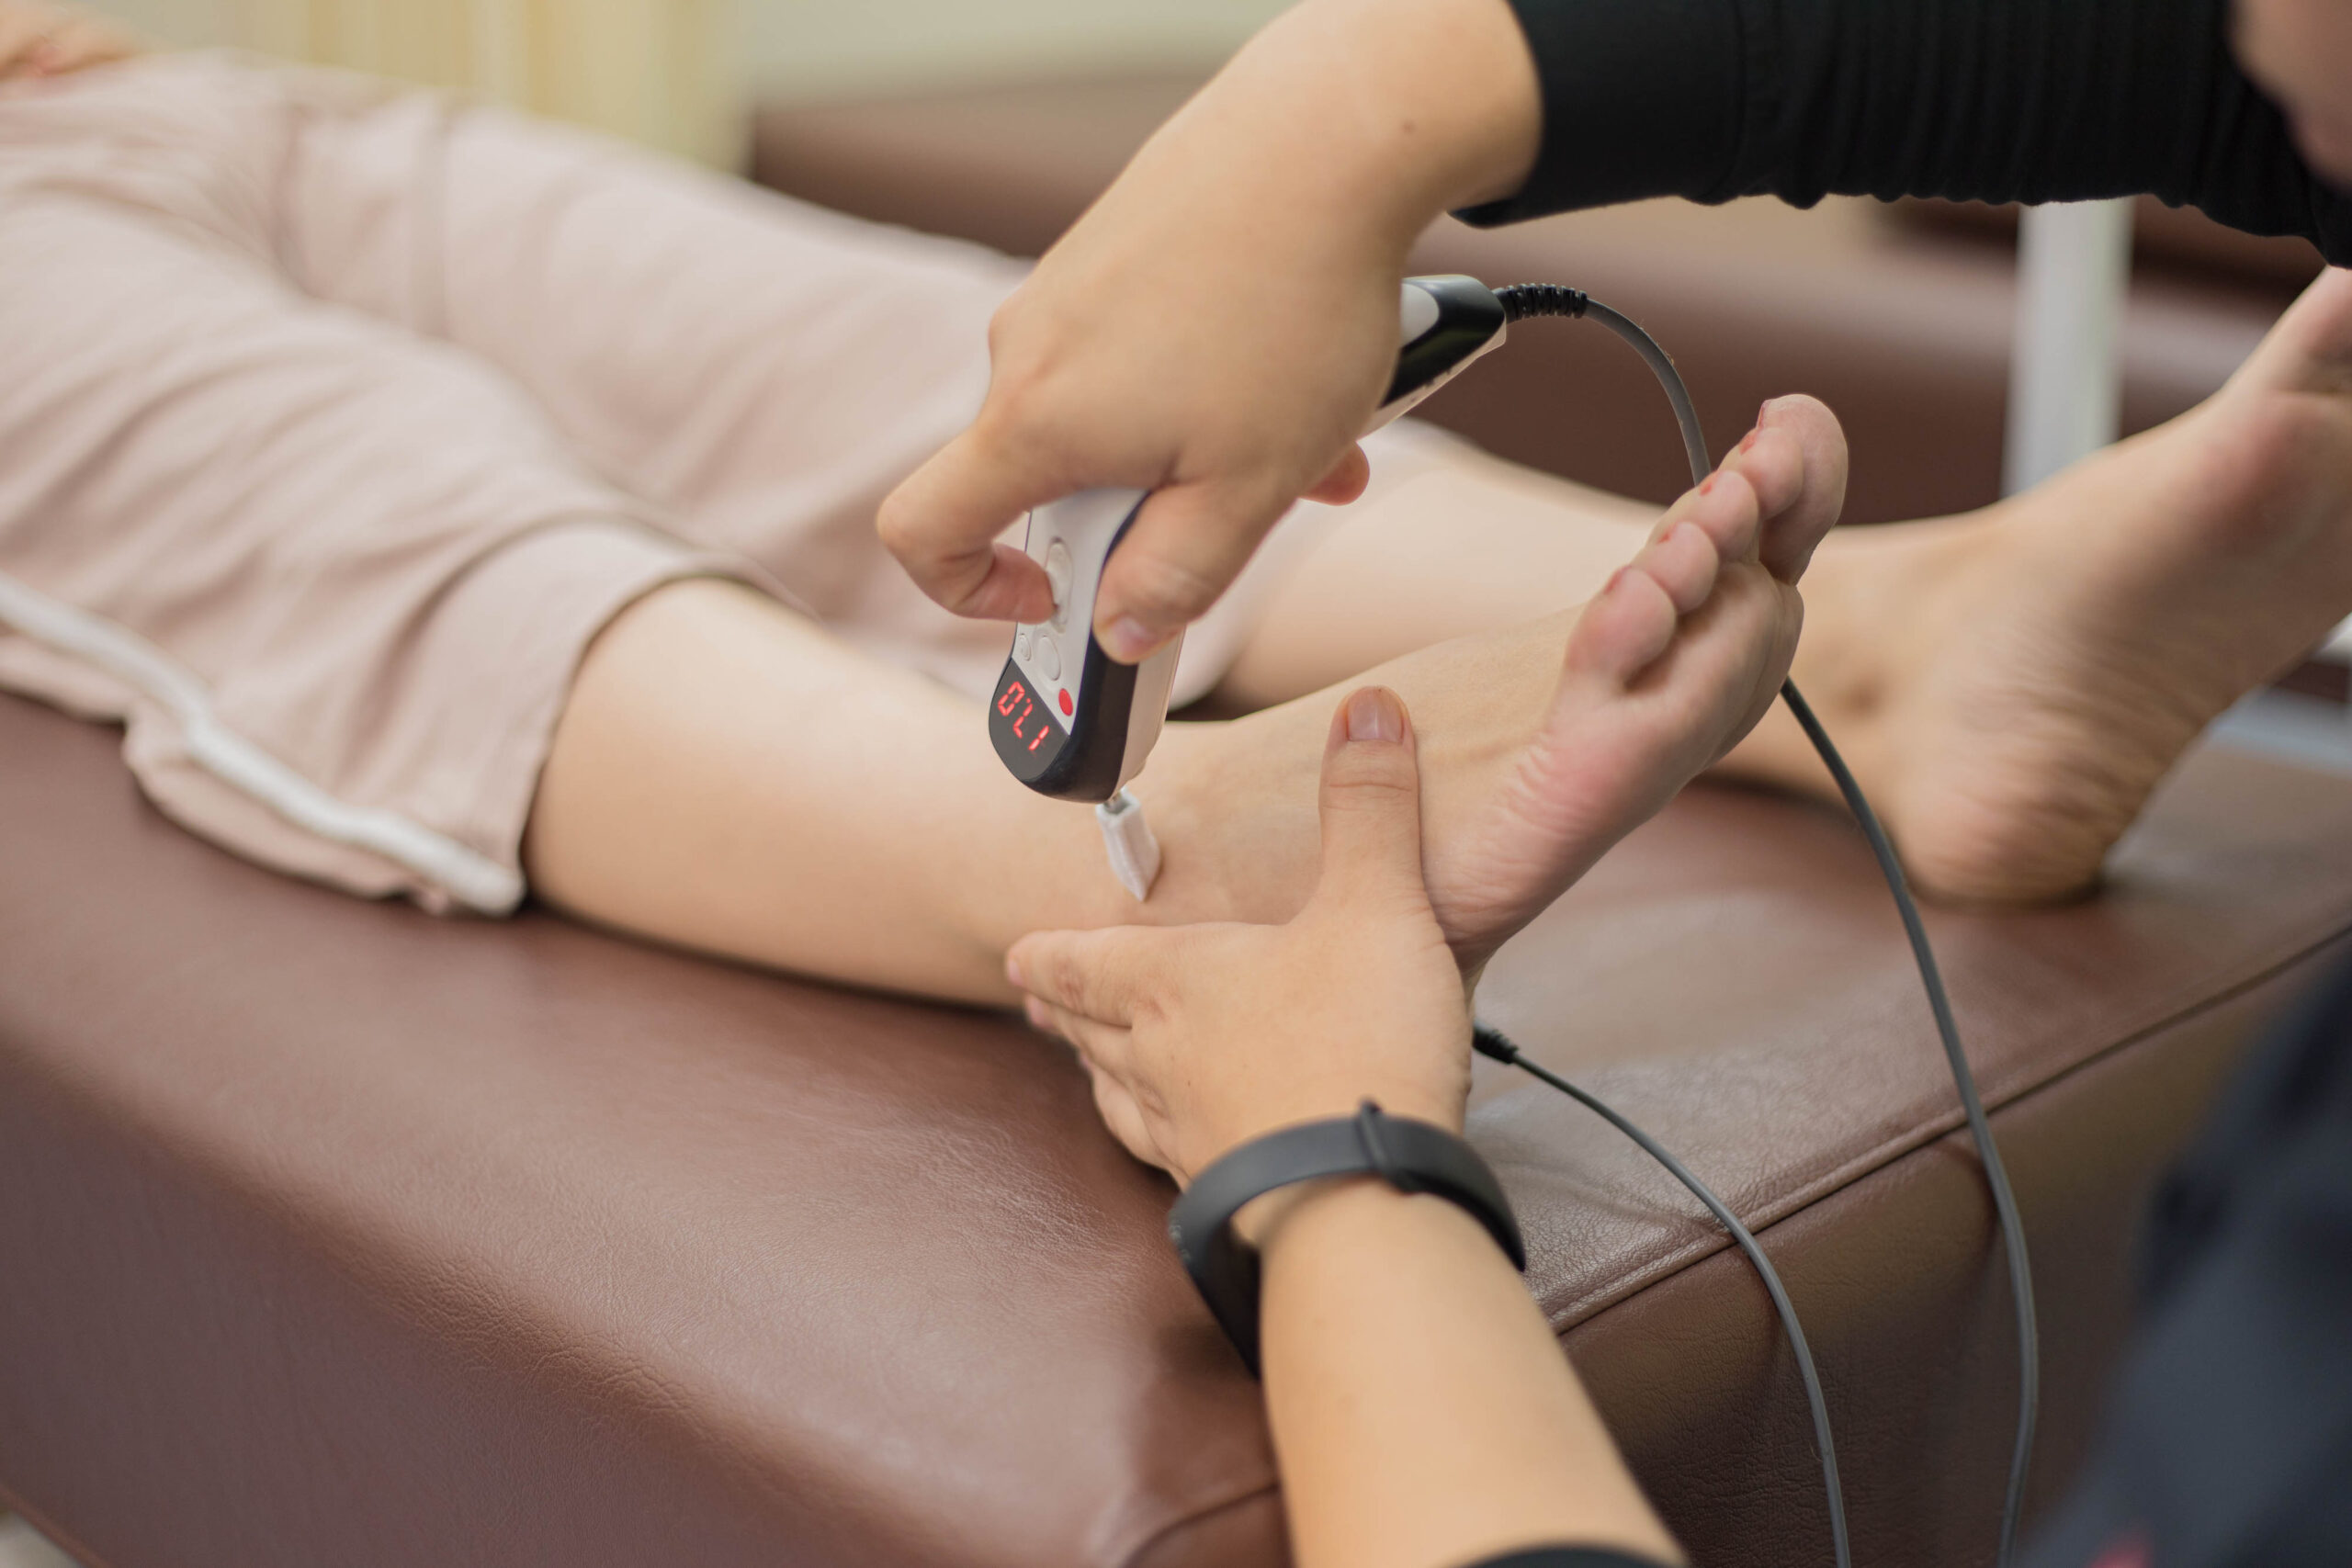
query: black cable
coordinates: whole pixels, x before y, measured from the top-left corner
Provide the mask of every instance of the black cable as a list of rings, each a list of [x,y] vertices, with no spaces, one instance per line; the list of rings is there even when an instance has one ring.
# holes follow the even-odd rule
[[[1480,1022],[1474,1028],[1473,1047],[1491,1058],[1519,1067],[1584,1105],[1626,1135],[1692,1192],[1733,1237],[1759,1274],[1792,1348],[1809,1405],[1824,1475],[1837,1568],[1850,1568],[1850,1550],[1844,1503],[1824,1390],[1799,1318],[1781,1280],[1751,1232],[1711,1189],[1657,1142],[1601,1100],[1524,1056],[1517,1045],[1493,1027]]]
[[[1928,935],[1896,854],[1867,797],[1792,681],[1783,682],[1780,694],[1824,761],[1869,843],[1901,917],[1998,1218],[2011,1280],[2019,1356],[2018,1416],[2002,1517],[1997,1562],[2007,1568],[2014,1554],[2038,1412],[2040,1356],[2030,1260],[2022,1222],[1963,1047]],[[1479,1049],[1519,1066],[1600,1114],[1643,1147],[1697,1195],[1735,1236],[1762,1275],[1796,1351],[1822,1451],[1839,1568],[1849,1568],[1842,1501],[1821,1390],[1792,1308],[1765,1257],[1728,1209],[1660,1146],[1596,1099],[1524,1058],[1506,1038],[1481,1025]],[[1703,480],[1713,467],[1694,404],[1671,358],[1644,328],[1579,290],[1549,285],[1520,285],[1495,290],[1509,321],[1544,317],[1592,318],[1631,345],[1652,369],[1674,409],[1694,483]],[[1489,1048],[1488,1040],[1510,1052],[1505,1056]]]
[[[1862,830],[1894,896],[1921,976],[1996,1213],[2011,1277],[2014,1315],[2019,1345],[2019,1403],[1996,1562],[2006,1567],[2013,1558],[2035,1433],[2039,1393],[2039,1344],[2030,1258],[2020,1214],[1965,1055],[1934,954],[1896,853],[1871,807],[1818,720],[1792,682],[1784,682],[1781,695],[1824,761]]]

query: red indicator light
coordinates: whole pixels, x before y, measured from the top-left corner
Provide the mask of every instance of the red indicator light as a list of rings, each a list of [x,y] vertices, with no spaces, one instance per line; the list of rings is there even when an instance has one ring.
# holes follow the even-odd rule
[[[1073,704],[1069,693],[1065,689],[1058,693],[1058,700],[1060,710],[1066,716],[1071,715],[1073,711]]]

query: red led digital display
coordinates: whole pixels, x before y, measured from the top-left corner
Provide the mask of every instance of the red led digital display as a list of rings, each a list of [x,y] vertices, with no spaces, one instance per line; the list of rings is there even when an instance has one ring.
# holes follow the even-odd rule
[[[1017,777],[1036,785],[1038,780],[1050,776],[1069,739],[1075,707],[1074,697],[1057,681],[1039,684],[1009,660],[992,699],[988,726],[996,752]]]
[[[1026,750],[1035,752],[1046,737],[1047,725],[1041,721],[1034,737],[1025,729],[1026,722],[1036,713],[1036,706],[1023,682],[1015,681],[1007,684],[997,703],[998,714],[1012,718],[1011,728],[1014,737],[1027,740]],[[1066,694],[1062,699],[1067,712],[1069,700]]]

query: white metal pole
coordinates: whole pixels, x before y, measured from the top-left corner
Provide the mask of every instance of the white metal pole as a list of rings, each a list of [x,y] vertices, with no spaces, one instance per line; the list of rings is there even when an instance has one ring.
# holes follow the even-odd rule
[[[2018,253],[2018,288],[2004,460],[2004,492],[2022,491],[2118,438],[2120,376],[2118,355],[2120,318],[2129,283],[2132,203],[2120,200],[2033,206],[2022,213]]]

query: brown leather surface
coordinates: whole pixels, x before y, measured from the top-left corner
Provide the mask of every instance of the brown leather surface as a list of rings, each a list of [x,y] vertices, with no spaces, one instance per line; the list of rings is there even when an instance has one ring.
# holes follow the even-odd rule
[[[0,1489],[98,1563],[122,1568],[418,1563],[1275,1564],[1283,1552],[1255,1394],[1188,1291],[1162,1239],[1167,1190],[1109,1144],[1064,1054],[1006,1021],[832,990],[632,945],[535,914],[507,924],[447,922],[291,884],[227,859],[158,818],[135,797],[107,732],[0,699]],[[1855,842],[1827,812],[1734,791],[1698,791],[1645,830],[1504,954],[1487,993],[1493,1016],[1673,1145],[1768,1232],[1832,1385],[1863,1561],[1925,1567],[1985,1560],[2010,1410],[2007,1306],[1979,1191],[1893,917]],[[2044,1477],[2076,1453],[2123,1312],[2119,1256],[2140,1190],[2254,1024],[2352,924],[2352,785],[2215,752],[2194,761],[2127,845],[2106,898],[2034,916],[1936,915],[1933,923],[2038,1243],[2051,1370]],[[1803,1413],[1757,1285],[1679,1195],[1593,1121],[1538,1088],[1487,1082],[1473,1125],[1522,1213],[1536,1287],[1674,1524],[1711,1564],[1786,1563],[1823,1529]]]
[[[1758,199],[1712,209],[1660,201],[1566,216],[1491,233],[1442,221],[1412,256],[1415,270],[1467,272],[1495,284],[1535,280],[1580,286],[1643,321],[1679,359],[1719,452],[1744,434],[1764,398],[1797,390],[1823,397],[1845,421],[1855,454],[1849,520],[1884,521],[1974,507],[1996,496],[2014,296],[2008,252],[1881,220],[1875,203],[1833,200],[1805,214]],[[770,109],[758,118],[753,175],[790,194],[876,220],[971,238],[1017,254],[1036,254],[1079,214],[1195,83],[1189,77],[1143,76],[1124,80],[1048,83],[885,101]],[[1466,432],[1498,454],[1624,493],[1667,500],[1688,480],[1675,431],[1646,370],[1607,333],[1569,323],[1539,322],[1515,329],[1512,345],[1424,406],[1424,416]],[[2125,429],[2143,429],[2191,406],[2226,378],[2276,314],[2280,296],[2147,275],[2136,286],[2123,333]]]

